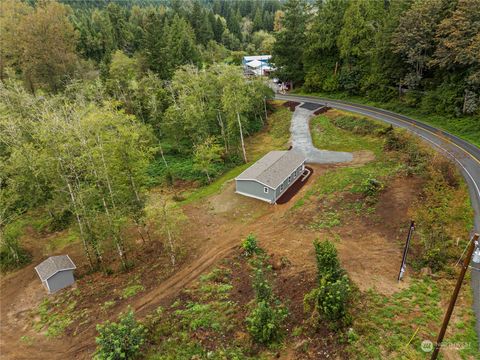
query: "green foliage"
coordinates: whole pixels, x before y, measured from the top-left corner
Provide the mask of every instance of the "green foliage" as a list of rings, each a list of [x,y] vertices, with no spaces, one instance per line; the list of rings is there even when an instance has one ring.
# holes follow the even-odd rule
[[[314,247],[318,274],[319,279],[322,278],[329,278],[335,280],[339,278],[343,271],[341,268],[340,263],[338,257],[337,251],[334,244],[328,240],[322,241],[315,240],[313,243]]]
[[[480,80],[480,63],[475,55],[480,18],[474,8],[478,7],[478,0],[451,2],[441,0],[391,1],[387,4],[377,1],[360,0],[356,1],[327,0],[317,2],[311,21],[307,22],[306,43],[300,42],[303,62],[300,73],[306,75],[299,80],[290,75],[289,79],[304,83],[304,90],[310,92],[323,92],[334,94],[339,91],[344,95],[359,95],[371,101],[397,104],[393,106],[407,107],[408,112],[419,112],[427,118],[437,118],[434,113],[446,118],[443,127],[458,128],[454,117],[467,116],[472,127],[478,124],[474,120],[480,109],[480,99],[478,95]],[[289,41],[280,36],[280,31],[274,49],[288,48]],[[476,141],[470,129],[463,134]],[[290,67],[296,63],[292,58]]]
[[[220,303],[216,302],[205,304],[190,302],[186,304],[184,309],[178,310],[174,313],[179,317],[181,325],[185,327],[190,331],[196,331],[200,329],[210,329],[219,332],[223,330],[227,324],[223,311],[227,309],[230,303]]]
[[[347,276],[343,274],[343,276],[333,281],[326,277],[322,277],[317,289],[318,293],[316,295],[318,304],[318,308],[323,316],[330,321],[336,321],[343,320],[347,317],[348,311],[348,305],[351,295],[350,282]]]
[[[246,239],[242,242],[242,247],[244,251],[244,254],[249,257],[259,253],[261,249],[258,245],[256,236],[253,234],[249,234]]]
[[[101,254],[109,244],[116,250],[123,266],[126,266],[125,255],[126,250],[121,231],[129,218],[140,224],[142,220],[145,185],[147,181],[146,170],[154,149],[152,145],[153,135],[149,129],[107,101],[100,105],[86,104],[81,94],[72,99],[60,95],[45,98],[29,118],[20,111],[34,97],[26,96],[22,104],[2,102],[0,116],[0,128],[14,140],[8,143],[8,156],[5,160],[5,171],[1,173],[8,179],[2,191],[8,192],[9,201],[15,201],[10,207],[13,214],[44,205],[53,219],[52,223],[76,219],[78,232],[83,242],[86,257],[92,268],[104,266]],[[18,90],[13,82],[0,89],[7,97],[13,96]]]
[[[341,225],[341,220],[339,212],[335,210],[325,210],[326,211],[322,211],[319,215],[315,216],[312,223],[310,223],[309,227],[315,230],[324,229],[329,229]]]
[[[147,331],[144,326],[136,321],[133,311],[130,309],[125,313],[120,315],[118,323],[108,321],[103,324],[97,324],[97,330],[100,335],[96,337],[97,349],[94,358],[99,360],[108,359],[114,360],[121,359],[133,359],[139,356],[141,348],[145,342]]]
[[[380,181],[374,178],[369,178],[364,181],[362,185],[363,187],[362,192],[365,197],[371,201],[375,201],[378,195],[382,190],[384,188],[384,184]]]
[[[22,266],[30,262],[31,258],[30,254],[20,246],[19,239],[24,231],[24,224],[19,221],[6,225],[2,230],[0,226],[0,271],[4,272],[12,270]]]
[[[293,81],[295,84],[303,82],[304,73],[303,56],[299,51],[302,51],[306,43],[306,32],[309,13],[309,7],[306,1],[302,0],[288,0],[284,6],[284,16],[282,20],[282,29],[274,34],[276,40],[273,46],[272,54],[274,63],[277,68],[275,75],[283,81]]]
[[[134,284],[127,286],[122,292],[122,298],[125,299],[135,296],[138,293],[145,290],[143,289],[145,289],[143,285],[139,284]]]
[[[267,301],[263,300],[257,302],[255,308],[250,313],[246,319],[247,324],[247,328],[253,339],[260,344],[268,345],[280,341],[282,337],[282,324],[288,315],[288,311],[283,306],[274,306]]]
[[[454,164],[438,155],[430,159],[426,170],[427,182],[424,187],[422,199],[416,204],[414,214],[419,235],[414,242],[419,248],[419,266],[429,266],[434,272],[443,269],[448,262],[454,260],[463,247],[469,236],[468,232],[471,226],[471,208],[468,201],[468,193],[463,183],[461,187],[460,175]],[[459,245],[455,244],[454,238],[463,239]]]
[[[194,161],[194,168],[201,171],[205,173],[207,177],[209,183],[211,183],[211,179],[210,174],[215,175],[212,170],[216,167],[213,166],[217,163],[221,162],[223,153],[224,153],[224,148],[215,142],[217,141],[212,137],[208,137],[204,142],[195,146],[193,161]]]
[[[246,319],[247,329],[254,341],[264,345],[269,345],[279,342],[283,336],[283,324],[288,315],[288,309],[282,305],[280,301],[275,298],[268,276],[270,269],[266,264],[266,258],[261,250],[256,252],[261,255],[251,260],[251,264],[253,267],[253,279],[252,284],[255,294],[255,304],[253,308],[249,313]]]
[[[448,299],[453,289],[454,283],[443,280],[435,281],[427,277],[420,280],[415,280],[406,288],[392,295],[386,296],[371,290],[364,294],[361,303],[357,308],[354,330],[358,339],[347,346],[346,350],[349,358],[360,359],[395,358],[400,353],[405,354],[410,359],[424,358],[425,354],[421,347],[422,341],[426,339],[435,341],[437,333],[431,329],[438,325],[442,320],[445,310],[442,306],[442,299]],[[475,334],[474,317],[468,305],[464,310],[460,310],[456,319],[452,319],[449,328],[452,332],[446,340],[450,343],[457,343],[457,339],[466,346],[458,350],[457,357],[467,359],[470,354],[477,353],[477,338]],[[471,301],[471,291],[466,288],[462,296]],[[462,321],[467,324],[467,329],[459,329],[454,325]]]
[[[80,311],[77,307],[77,301],[75,300],[78,296],[78,290],[71,290],[60,293],[60,295],[53,299],[45,298],[40,304],[34,312],[35,320],[33,326],[34,330],[38,332],[44,330],[47,337],[58,337],[64,335],[66,329],[74,322],[84,319],[88,314],[88,310],[84,310]]]
[[[333,243],[328,240],[320,242],[315,239],[314,244],[318,274],[318,286],[309,293],[305,295],[304,300],[305,309],[310,312],[312,307],[315,311],[319,313],[321,317],[336,324],[347,324],[349,321],[348,306],[351,299],[351,291],[350,282],[340,265],[336,249]]]
[[[377,135],[385,129],[385,125],[367,118],[355,116],[350,116],[339,116],[332,119],[332,123],[336,126],[340,128],[351,132],[358,135]]]

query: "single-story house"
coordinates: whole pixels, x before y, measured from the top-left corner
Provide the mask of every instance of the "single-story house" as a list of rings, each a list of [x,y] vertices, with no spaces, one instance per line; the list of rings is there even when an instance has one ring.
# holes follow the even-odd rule
[[[274,204],[280,196],[304,173],[306,157],[297,150],[293,149],[288,151],[271,151],[235,178],[236,186],[236,193],[268,202]]]
[[[47,259],[35,267],[35,269],[44,286],[50,294],[62,289],[73,284],[75,282],[73,272],[77,268],[68,255],[61,255],[59,256],[52,256]]]
[[[258,76],[268,75],[273,69],[270,63],[271,55],[257,55],[253,56],[244,56],[242,62],[245,74],[252,74]]]

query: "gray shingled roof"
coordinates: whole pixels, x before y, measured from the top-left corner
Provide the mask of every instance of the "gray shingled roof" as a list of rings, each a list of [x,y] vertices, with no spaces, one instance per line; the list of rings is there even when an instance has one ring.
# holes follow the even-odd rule
[[[50,257],[35,267],[35,269],[43,282],[60,271],[76,269],[76,267],[68,255],[61,255],[59,256],[54,256]]]
[[[274,189],[275,189],[297,168],[306,160],[305,156],[300,152],[296,150],[291,150],[287,151],[271,151],[239,175],[235,180],[255,180]]]

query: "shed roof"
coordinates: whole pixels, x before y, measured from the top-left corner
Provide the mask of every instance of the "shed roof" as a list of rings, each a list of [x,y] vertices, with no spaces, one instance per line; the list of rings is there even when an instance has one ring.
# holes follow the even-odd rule
[[[251,61],[245,64],[248,66],[252,68],[257,68],[263,65],[264,64],[260,61],[258,60],[255,60]]]
[[[263,61],[270,60],[272,56],[270,55],[255,55],[253,56],[244,56],[244,62],[249,62],[255,60]]]
[[[272,188],[275,189],[296,169],[307,159],[302,153],[293,149],[288,151],[271,151],[239,175],[235,180],[254,180]]]
[[[59,256],[53,256],[48,258],[44,261],[35,267],[35,271],[36,270],[41,280],[43,281],[47,280],[58,272],[60,271],[77,269],[76,267],[68,255],[61,255]]]

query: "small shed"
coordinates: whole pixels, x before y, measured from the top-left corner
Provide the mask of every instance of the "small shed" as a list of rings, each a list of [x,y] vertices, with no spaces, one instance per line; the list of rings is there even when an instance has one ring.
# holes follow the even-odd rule
[[[235,178],[236,184],[236,193],[246,196],[261,200],[274,204],[280,197],[294,182],[300,178],[304,171],[306,158],[300,151],[294,149],[287,151],[271,151]]]
[[[52,256],[47,259],[35,267],[35,269],[44,286],[50,294],[62,289],[73,284],[75,282],[73,272],[77,268],[68,255],[61,255],[59,256]]]

